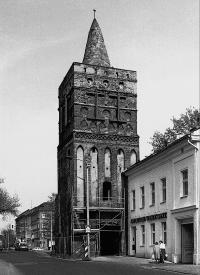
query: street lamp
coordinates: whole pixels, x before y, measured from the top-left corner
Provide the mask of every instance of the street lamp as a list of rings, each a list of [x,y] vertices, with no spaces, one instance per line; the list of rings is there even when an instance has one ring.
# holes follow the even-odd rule
[[[90,224],[89,207],[89,169],[91,165],[91,162],[89,158],[86,162],[86,203],[87,223],[86,231],[87,235],[87,247],[88,251],[86,252],[88,252],[87,259],[90,260]]]
[[[86,245],[87,251],[87,256],[85,258],[88,260],[90,260],[90,222],[89,205],[89,171],[91,164],[91,159],[89,155],[88,155],[86,159],[86,225],[87,243],[87,247]],[[72,157],[67,155],[66,158],[72,159],[79,160],[83,162],[83,159],[75,158]]]

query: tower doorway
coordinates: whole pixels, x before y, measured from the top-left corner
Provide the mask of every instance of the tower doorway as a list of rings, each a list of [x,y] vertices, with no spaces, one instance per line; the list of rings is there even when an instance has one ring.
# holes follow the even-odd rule
[[[186,224],[182,224],[181,229],[181,239],[182,246],[181,244],[182,256],[182,263],[193,263],[193,259],[194,243],[194,242],[193,223],[190,223]]]
[[[118,226],[105,226],[101,232],[100,233],[100,254],[103,255],[120,255],[121,249],[121,236],[120,227]]]

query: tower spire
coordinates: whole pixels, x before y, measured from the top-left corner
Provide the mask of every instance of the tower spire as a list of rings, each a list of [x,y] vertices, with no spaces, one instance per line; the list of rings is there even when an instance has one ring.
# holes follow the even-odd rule
[[[110,62],[109,59],[105,45],[103,36],[100,28],[95,16],[96,11],[95,9],[93,10],[94,14],[94,18],[88,34],[88,37],[85,50],[83,61],[83,63],[88,64],[98,65],[103,66],[110,66]]]

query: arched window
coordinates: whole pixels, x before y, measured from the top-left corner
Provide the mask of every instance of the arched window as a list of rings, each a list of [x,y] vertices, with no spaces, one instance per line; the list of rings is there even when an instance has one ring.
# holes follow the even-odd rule
[[[137,160],[137,156],[135,151],[133,149],[131,152],[130,161],[130,165],[131,165],[135,164]]]
[[[111,177],[111,171],[110,166],[111,160],[110,162],[111,154],[110,149],[107,148],[105,151],[105,176],[106,178]]]
[[[122,185],[121,174],[124,170],[124,162],[125,158],[124,157],[124,153],[122,149],[120,149],[118,150],[117,159],[117,175],[118,191],[118,197],[119,201],[121,201],[122,193]]]
[[[83,176],[84,178],[83,171],[83,161],[84,153],[82,147],[78,147],[77,150],[77,156],[76,160],[77,168],[77,205],[80,206],[84,206],[84,181]]]
[[[98,194],[98,152],[96,148],[94,147],[93,147],[90,152],[91,162],[91,187],[90,185],[91,195],[90,202],[95,204],[97,200]]]

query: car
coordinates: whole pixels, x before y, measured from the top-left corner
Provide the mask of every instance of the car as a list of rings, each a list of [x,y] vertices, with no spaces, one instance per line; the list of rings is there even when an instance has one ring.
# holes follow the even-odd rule
[[[28,251],[29,250],[27,244],[22,242],[20,243],[15,246],[15,250],[18,251]]]
[[[39,247],[35,247],[31,249],[34,251],[41,251],[45,249]]]

